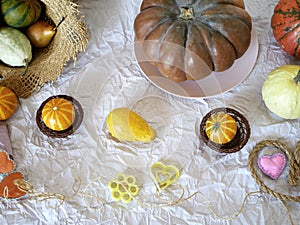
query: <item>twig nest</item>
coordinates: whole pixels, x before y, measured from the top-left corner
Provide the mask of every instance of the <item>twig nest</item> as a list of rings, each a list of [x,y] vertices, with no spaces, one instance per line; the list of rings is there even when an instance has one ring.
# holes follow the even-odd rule
[[[77,130],[81,123],[83,118],[83,111],[81,106],[79,102],[70,96],[64,95],[57,95],[49,98],[42,103],[37,112],[36,117],[36,121],[38,126],[42,133],[50,137],[57,138],[63,138],[74,133]]]
[[[205,115],[202,120],[200,126],[200,138],[206,145],[212,149],[221,153],[232,153],[236,152],[240,150],[244,147],[248,140],[250,136],[250,126],[246,118],[241,114],[235,110],[230,108],[216,108]]]

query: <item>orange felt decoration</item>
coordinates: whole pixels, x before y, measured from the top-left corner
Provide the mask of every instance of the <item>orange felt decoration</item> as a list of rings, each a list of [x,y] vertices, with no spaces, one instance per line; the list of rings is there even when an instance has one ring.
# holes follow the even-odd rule
[[[10,159],[8,157],[7,153],[3,151],[0,151],[0,173],[4,174],[7,173],[8,173],[14,170],[15,169],[15,165],[13,161]]]
[[[26,193],[22,191],[15,185],[14,181],[18,179],[24,179],[24,177],[22,173],[20,172],[14,172],[9,174],[1,181],[0,186],[0,197],[9,198],[18,198],[24,196]]]
[[[4,174],[8,174],[1,180],[0,185],[0,197],[7,198],[18,198],[24,196],[26,193],[22,191],[16,186],[15,181],[15,180],[22,179],[23,181],[24,177],[23,174],[20,172],[13,171],[15,170],[15,165],[14,161],[10,159],[8,153],[5,151],[0,151],[0,173]]]

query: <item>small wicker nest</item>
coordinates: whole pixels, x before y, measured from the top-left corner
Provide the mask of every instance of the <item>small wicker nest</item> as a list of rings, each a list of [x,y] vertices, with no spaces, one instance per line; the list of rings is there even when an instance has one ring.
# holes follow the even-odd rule
[[[55,95],[57,96],[52,96],[47,99],[42,103],[37,111],[36,116],[36,122],[38,126],[42,133],[50,137],[55,138],[64,138],[72,134],[78,129],[82,122],[84,113],[82,108],[80,104],[77,100],[70,96],[64,95]],[[63,98],[71,102],[74,108],[75,112],[75,118],[73,123],[70,127],[65,130],[59,131],[55,131],[47,127],[43,121],[42,120],[42,112],[43,108],[48,101],[55,98]]]
[[[0,85],[11,88],[16,94],[19,97],[25,98],[31,95],[34,91],[40,89],[47,81],[55,81],[62,71],[66,63],[72,58],[75,60],[77,53],[85,50],[88,41],[87,38],[87,29],[80,19],[79,15],[80,13],[77,7],[77,5],[70,0],[40,0],[45,7],[45,12],[44,14],[45,18],[57,25],[61,22],[54,37],[49,46],[41,49],[34,49],[33,54],[33,59],[29,64],[28,69],[25,75],[21,76],[24,72],[24,67],[20,68],[11,67],[7,66],[0,62]]]
[[[200,126],[200,135],[201,139],[206,145],[212,149],[221,153],[233,153],[238,151],[242,149],[248,141],[251,131],[250,126],[246,118],[241,114],[235,110],[230,108],[216,108],[205,115],[202,120]],[[236,120],[237,128],[237,132],[234,138],[229,142],[225,144],[218,144],[211,141],[207,136],[205,130],[206,122],[209,117],[214,114],[219,112],[223,112],[226,113],[230,115]]]

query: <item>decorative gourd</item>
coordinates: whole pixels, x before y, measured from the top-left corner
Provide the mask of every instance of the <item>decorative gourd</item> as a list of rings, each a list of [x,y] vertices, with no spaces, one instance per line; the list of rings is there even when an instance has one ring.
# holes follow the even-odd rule
[[[2,86],[0,86],[0,120],[6,120],[9,118],[13,115],[17,108],[18,102],[18,100],[14,92],[10,89],[6,87]]]
[[[32,48],[30,42],[26,36],[20,31],[14,28],[8,27],[1,27],[0,30],[0,60],[6,64],[10,66],[20,67],[23,66],[27,67],[32,58]]]
[[[273,32],[274,37],[279,44],[279,45],[284,51],[290,55],[300,58],[299,37],[299,25],[300,21],[299,17],[300,11],[300,5],[298,1],[280,0],[274,8],[274,12],[271,19],[271,25]]]
[[[148,124],[143,118],[134,112],[127,108],[117,108],[110,112],[106,119],[106,124],[108,128],[109,133],[114,137],[121,141],[140,142],[150,142],[156,138],[156,132]]]
[[[218,113],[212,114],[207,120],[205,126],[205,131],[208,138],[215,143],[220,144],[225,144],[231,141],[235,136],[237,132],[237,127],[235,119],[230,115],[226,113],[220,112]]]
[[[55,131],[62,131],[68,129],[73,124],[75,117],[75,110],[73,106],[72,102],[69,101],[63,98],[53,98],[45,104],[42,110],[42,115],[41,113],[42,120],[47,127]]]
[[[40,16],[42,9],[41,4],[39,0],[2,0],[1,3],[1,9],[4,20],[9,26],[19,28],[28,26],[34,23]]]
[[[300,118],[300,100],[299,102],[300,94],[300,66],[296,65],[283,65],[270,72],[267,77],[263,85],[262,90],[262,97],[268,109],[277,115],[283,118],[288,119],[293,119]]]
[[[144,0],[140,8],[141,12],[137,16],[134,22],[134,28],[137,42],[142,45],[143,49],[147,56],[150,63],[157,67],[161,74],[171,80],[179,82],[189,79],[194,80],[198,80],[207,76],[213,71],[224,71],[233,65],[235,60],[243,55],[248,48],[250,44],[252,24],[251,18],[245,9],[243,0],[213,0],[191,1],[157,0]]]

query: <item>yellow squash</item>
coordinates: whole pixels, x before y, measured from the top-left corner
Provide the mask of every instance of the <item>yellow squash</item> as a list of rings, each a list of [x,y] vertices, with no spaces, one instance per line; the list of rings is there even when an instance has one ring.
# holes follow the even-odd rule
[[[127,108],[117,108],[110,112],[106,119],[106,123],[109,133],[114,137],[121,141],[140,142],[150,142],[155,139],[156,133],[143,118],[134,112]]]

